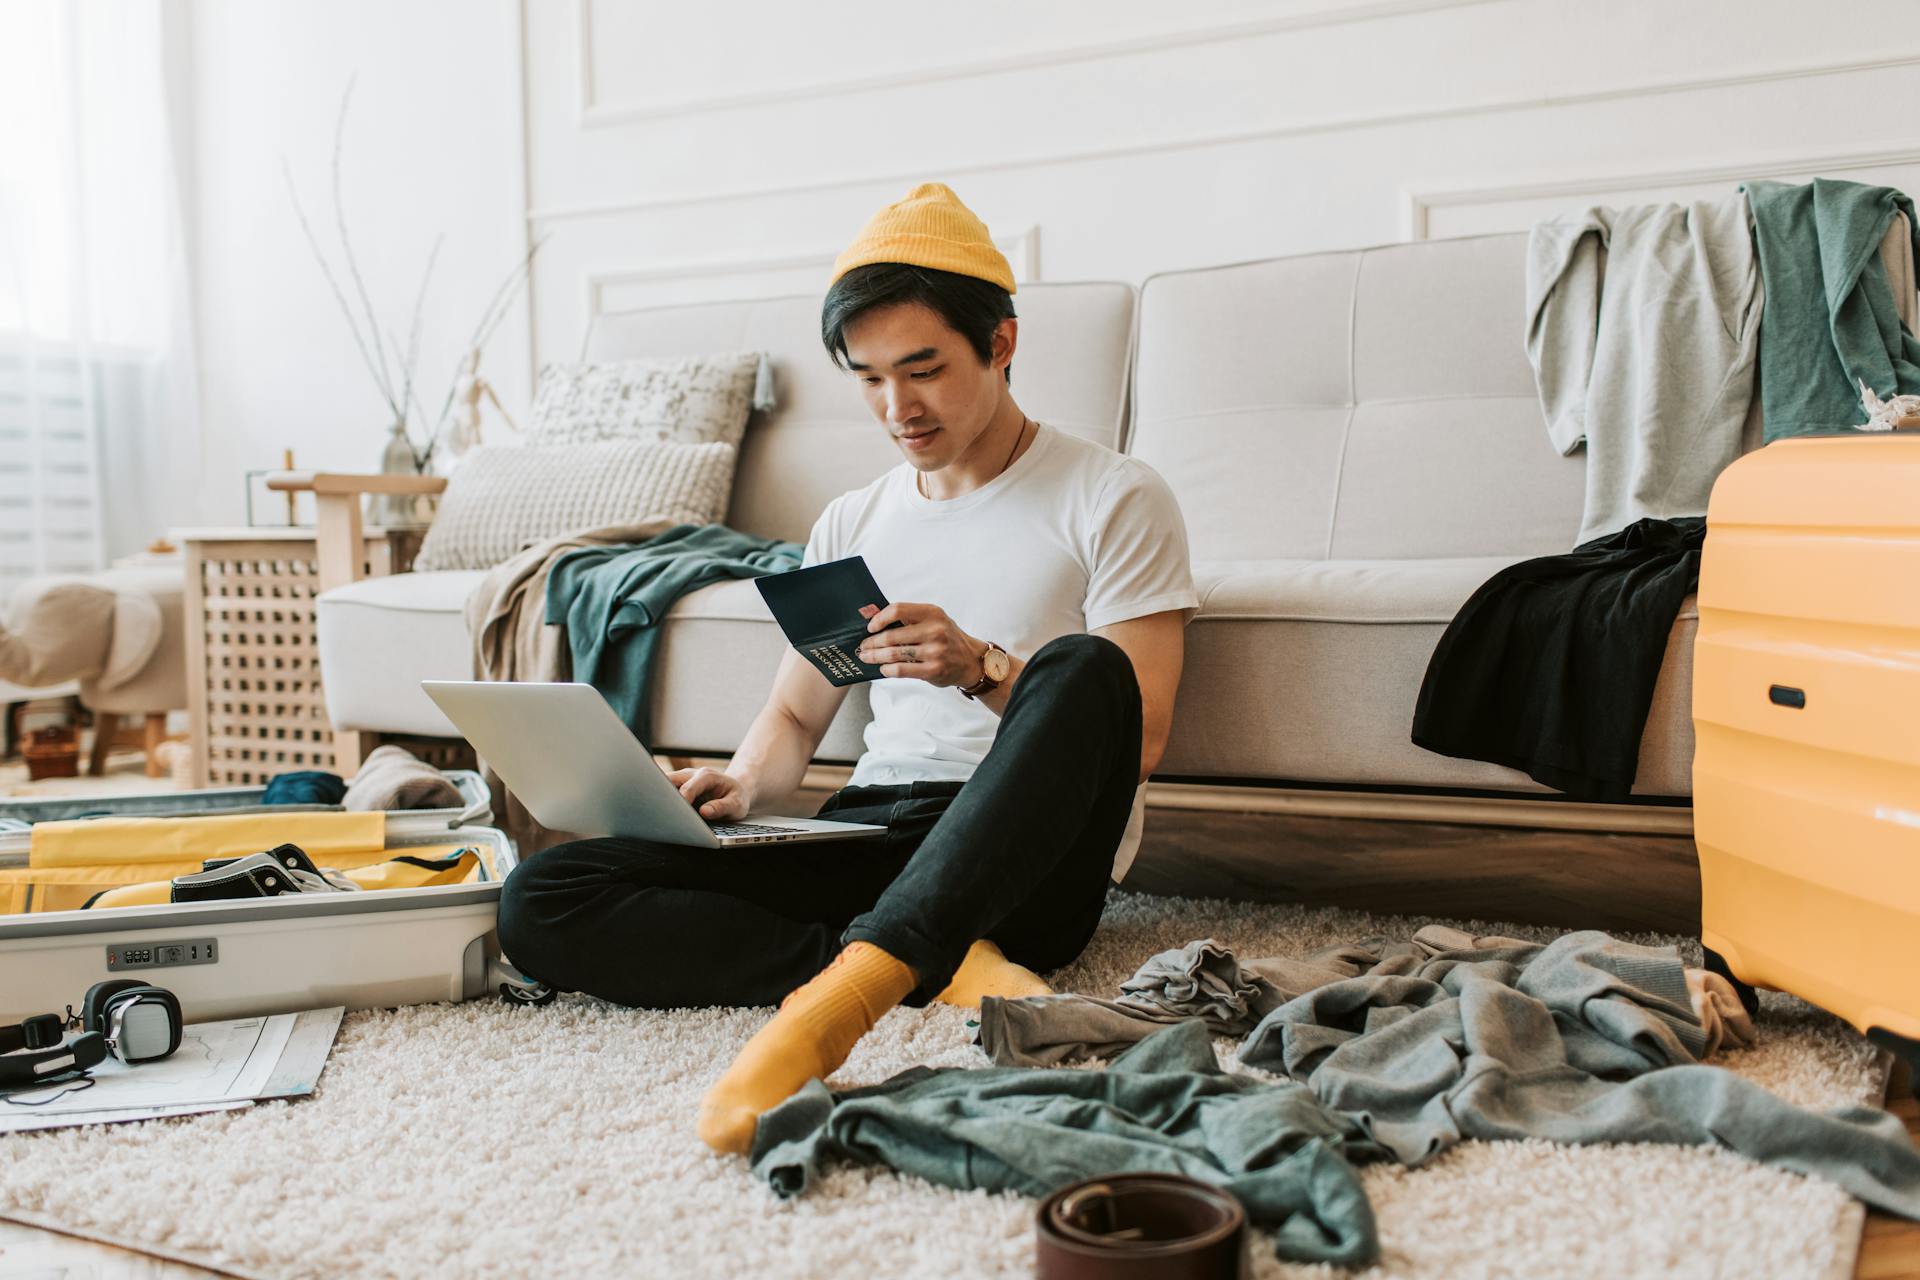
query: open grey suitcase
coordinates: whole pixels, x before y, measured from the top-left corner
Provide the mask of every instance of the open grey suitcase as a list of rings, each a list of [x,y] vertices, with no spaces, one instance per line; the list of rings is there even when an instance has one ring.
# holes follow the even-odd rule
[[[513,844],[492,822],[483,779],[469,770],[449,773],[467,803],[461,808],[388,812],[385,825],[389,849],[464,843],[481,849],[482,880],[462,884],[337,894],[302,894],[255,900],[0,915],[0,1023],[76,1004],[91,984],[115,977],[137,977],[175,992],[190,1022],[337,1006],[362,1008],[469,999],[495,991],[525,1000],[541,994],[500,959],[494,930],[501,882],[516,862]],[[181,817],[266,811],[259,787],[208,791],[0,802],[0,867],[26,865],[33,823],[85,817]],[[272,806],[276,813],[320,806]]]
[[[89,795],[0,799],[0,835],[29,830],[34,823],[101,817],[152,817],[271,812],[327,811],[340,806],[308,805],[266,805],[266,787],[227,787],[188,791],[141,792],[122,795]],[[462,817],[467,822],[484,825],[491,821],[491,800],[481,775],[468,769],[445,772],[462,795],[462,808],[406,811],[422,819]]]

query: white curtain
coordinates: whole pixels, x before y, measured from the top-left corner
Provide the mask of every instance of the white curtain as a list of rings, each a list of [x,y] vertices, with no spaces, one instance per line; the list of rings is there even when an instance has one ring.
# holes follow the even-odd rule
[[[181,131],[169,88],[167,49],[184,13],[164,0],[6,0],[0,7],[0,603],[20,580],[35,573],[85,571],[141,549],[170,525],[188,521],[201,448],[179,159]]]

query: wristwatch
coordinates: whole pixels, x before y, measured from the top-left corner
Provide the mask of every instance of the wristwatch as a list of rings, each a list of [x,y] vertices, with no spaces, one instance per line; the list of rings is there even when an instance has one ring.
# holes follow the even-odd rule
[[[1011,660],[1006,651],[990,640],[982,657],[983,675],[978,682],[960,688],[960,692],[969,699],[977,699],[991,692],[1007,679],[1011,668]]]

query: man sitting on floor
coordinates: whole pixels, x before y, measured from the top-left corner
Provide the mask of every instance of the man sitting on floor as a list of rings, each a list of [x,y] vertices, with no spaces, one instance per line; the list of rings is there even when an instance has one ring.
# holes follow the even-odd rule
[[[1036,973],[1072,962],[1098,926],[1110,877],[1123,872],[1138,842],[1140,789],[1166,745],[1183,657],[1183,627],[1196,605],[1183,518],[1167,484],[1145,464],[1028,418],[1009,394],[1017,332],[1012,271],[981,223],[945,185],[927,184],[882,211],[838,261],[822,315],[823,340],[836,362],[857,375],[867,404],[907,461],[829,505],[809,537],[806,565],[860,555],[896,602],[872,615],[861,658],[879,665],[864,756],[819,816],[886,826],[886,836],[720,852],[618,837],[574,842],[536,854],[509,877],[500,906],[499,935],[514,964],[552,986],[645,1007],[781,1004],[703,1101],[698,1132],[717,1151],[746,1152],[759,1115],[835,1068],[888,1008],[1046,992]],[[796,788],[846,693],[789,650],[765,706],[723,772],[703,767],[670,775],[703,818],[729,822]]]

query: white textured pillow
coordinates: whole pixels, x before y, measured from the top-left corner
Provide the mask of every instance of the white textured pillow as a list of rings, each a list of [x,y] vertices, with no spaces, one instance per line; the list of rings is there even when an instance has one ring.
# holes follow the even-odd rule
[[[669,358],[633,359],[601,364],[548,364],[542,368],[529,420],[528,443],[544,445],[576,444],[602,440],[639,440],[740,443],[754,401],[757,371],[762,358],[756,353],[746,352]]]
[[[554,446],[484,446],[469,452],[452,474],[436,515],[413,566],[418,570],[487,569],[506,560],[528,546],[568,532],[659,517],[698,525],[725,520],[736,456],[735,446],[724,443],[613,442]]]

